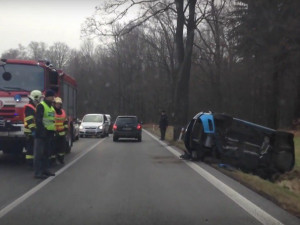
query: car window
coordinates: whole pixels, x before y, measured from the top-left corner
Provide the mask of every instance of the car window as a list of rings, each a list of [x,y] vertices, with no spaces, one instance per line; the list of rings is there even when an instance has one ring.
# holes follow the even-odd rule
[[[87,115],[83,118],[82,122],[99,122],[99,123],[103,122],[103,118],[102,115]]]
[[[116,122],[118,125],[125,124],[133,124],[137,123],[137,118],[135,117],[119,117]]]

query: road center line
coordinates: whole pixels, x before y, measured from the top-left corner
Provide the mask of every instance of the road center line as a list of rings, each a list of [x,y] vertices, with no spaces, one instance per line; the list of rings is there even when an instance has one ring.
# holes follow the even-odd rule
[[[49,177],[30,190],[14,201],[2,209],[1,208],[0,215],[0,219],[17,206],[23,202],[31,196],[37,192],[49,183],[58,176],[69,168],[84,156],[91,151],[98,145],[106,139],[102,139],[93,145],[88,149],[82,153],[72,161],[71,162],[67,164],[55,173],[57,175],[53,177]]]
[[[210,173],[194,162],[183,160],[186,164],[205,179],[220,191],[237,204],[256,219],[263,224],[268,225],[283,225],[283,223],[282,223],[262,209],[237,192]],[[173,148],[169,146],[164,142],[161,141],[156,137],[148,131],[147,132],[144,128],[143,131],[157,141],[178,158],[181,154]]]

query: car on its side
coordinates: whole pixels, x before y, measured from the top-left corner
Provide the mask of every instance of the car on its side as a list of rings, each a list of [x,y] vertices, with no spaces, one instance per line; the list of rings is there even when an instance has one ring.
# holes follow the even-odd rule
[[[106,118],[105,114],[86,114],[83,118],[79,128],[80,128],[80,137],[96,136],[97,137],[104,137],[109,135],[109,125],[107,117]]]
[[[142,126],[140,122],[139,121],[137,116],[131,116],[133,115],[129,116],[118,116],[113,126],[113,141],[115,142],[119,140],[119,138],[133,138],[137,139],[138,143],[142,141]]]

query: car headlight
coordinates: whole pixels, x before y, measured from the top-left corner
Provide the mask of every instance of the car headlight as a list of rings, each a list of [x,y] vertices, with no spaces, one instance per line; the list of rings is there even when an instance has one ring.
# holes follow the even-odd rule
[[[82,124],[81,126],[80,124],[79,129],[82,130],[83,128]]]
[[[98,129],[102,130],[103,128],[102,124],[101,126],[98,127]]]

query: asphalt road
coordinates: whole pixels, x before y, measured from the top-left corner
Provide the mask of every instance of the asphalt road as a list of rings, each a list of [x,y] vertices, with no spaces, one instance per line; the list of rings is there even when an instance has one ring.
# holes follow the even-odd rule
[[[57,176],[41,181],[33,178],[33,173],[23,163],[11,157],[0,155],[0,225],[7,225],[28,224],[32,225],[89,224],[151,225],[158,224],[163,225],[170,224],[174,225],[181,224],[278,224],[300,224],[299,220],[262,197],[203,163],[186,162],[179,159],[177,150],[168,146],[143,131],[143,139],[142,143],[129,141],[113,142],[111,136],[104,139],[88,138],[75,142],[72,151],[66,158],[66,166],[57,166],[52,169],[56,171]]]

